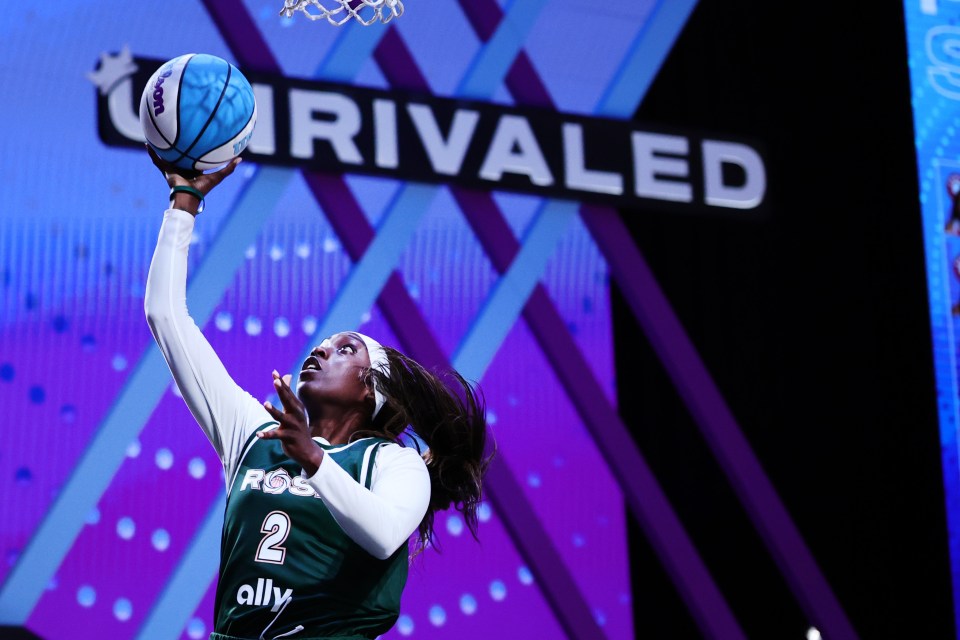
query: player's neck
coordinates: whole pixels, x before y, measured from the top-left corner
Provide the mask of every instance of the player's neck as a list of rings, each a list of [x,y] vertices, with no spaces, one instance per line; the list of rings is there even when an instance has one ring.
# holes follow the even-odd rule
[[[342,414],[338,416],[321,416],[314,419],[311,415],[310,424],[311,437],[321,437],[331,444],[347,444],[353,434],[363,428],[366,423],[365,417],[358,412],[351,412],[346,415]]]

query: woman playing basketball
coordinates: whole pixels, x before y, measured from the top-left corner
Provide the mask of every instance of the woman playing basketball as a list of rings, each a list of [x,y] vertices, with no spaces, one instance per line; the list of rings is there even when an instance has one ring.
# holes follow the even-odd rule
[[[145,308],[148,323],[187,405],[221,458],[228,487],[212,640],[259,638],[373,638],[388,631],[396,621],[409,561],[408,540],[416,530],[421,549],[432,539],[434,512],[452,507],[461,512],[475,537],[482,478],[489,459],[484,457],[486,426],[482,400],[468,382],[453,370],[439,377],[395,350],[357,332],[336,333],[315,347],[303,365],[294,388],[290,376],[271,375],[282,407],[262,403],[236,385],[190,315],[186,306],[187,252],[201,198],[233,172],[239,159],[210,174],[186,172],[163,162],[147,148],[170,187],[189,187],[175,193],[162,223],[147,282]],[[410,427],[429,448],[424,455],[399,443],[400,434]]]

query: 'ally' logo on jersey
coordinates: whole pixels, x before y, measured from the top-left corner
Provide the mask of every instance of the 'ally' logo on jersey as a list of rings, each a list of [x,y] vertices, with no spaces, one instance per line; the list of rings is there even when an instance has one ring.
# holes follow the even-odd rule
[[[242,605],[269,606],[273,601],[272,612],[278,611],[292,599],[293,590],[289,588],[282,592],[280,587],[273,586],[273,579],[257,578],[256,587],[246,584],[241,585],[237,593],[237,602]]]
[[[257,490],[276,495],[288,492],[293,495],[308,497],[319,497],[303,476],[291,477],[285,469],[279,468],[270,470],[258,469],[248,469],[245,474],[239,491],[252,490]]]

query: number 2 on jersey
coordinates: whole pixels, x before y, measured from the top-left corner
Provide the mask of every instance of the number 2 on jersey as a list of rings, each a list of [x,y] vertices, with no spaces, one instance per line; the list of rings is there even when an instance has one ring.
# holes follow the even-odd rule
[[[289,515],[281,511],[273,511],[266,516],[261,527],[261,533],[266,534],[259,544],[255,561],[276,564],[283,564],[285,558],[286,550],[282,545],[285,541],[291,528],[291,523]]]

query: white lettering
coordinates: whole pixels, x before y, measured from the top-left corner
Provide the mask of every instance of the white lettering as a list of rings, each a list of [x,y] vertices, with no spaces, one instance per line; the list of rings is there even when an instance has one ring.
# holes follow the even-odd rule
[[[273,86],[261,84],[252,84],[257,112],[257,122],[249,143],[249,148],[252,153],[271,155],[276,154],[275,123],[274,109]]]
[[[248,488],[248,487],[255,490],[261,490],[261,483],[264,477],[264,470],[260,469],[249,469],[245,474],[240,490],[242,491]]]
[[[293,590],[291,588],[287,588],[281,595],[280,588],[274,586],[273,591],[275,604],[271,609],[272,613],[277,611],[288,601],[292,599],[292,594]]]
[[[250,585],[244,584],[239,589],[237,595],[237,600],[238,604],[252,605],[254,602],[254,593],[253,589]]]
[[[111,90],[108,96],[108,111],[111,122],[118,132],[126,138],[140,142],[144,142],[145,138],[138,112],[132,106],[133,85],[131,77],[126,77]]]
[[[263,604],[262,599],[263,595],[264,579],[259,577],[257,580],[256,593],[254,603],[254,605],[259,606]]]
[[[765,170],[761,157],[752,149],[742,144],[705,140],[702,144],[705,182],[705,202],[709,205],[743,209],[755,208],[762,201],[766,188],[766,179]],[[723,164],[733,164],[742,168],[746,177],[743,185],[736,187],[726,185],[723,180]]]
[[[318,139],[329,141],[339,161],[348,164],[363,164],[363,158],[354,140],[362,125],[360,109],[353,100],[341,94],[329,92],[291,89],[289,93],[291,125],[291,155],[296,158],[308,159],[313,157],[313,140]],[[317,120],[313,117],[317,112],[331,115],[333,120]]]
[[[927,32],[925,45],[928,58],[931,64],[927,67],[927,73],[930,84],[937,92],[951,100],[960,100],[960,68],[957,64],[960,60],[960,29],[953,26],[937,26],[932,28]]]
[[[548,186],[554,183],[553,177],[527,120],[520,116],[507,114],[501,117],[486,157],[480,170],[480,178],[492,181],[500,180],[504,172],[514,173],[527,175],[533,184],[540,186]]]
[[[565,169],[565,183],[567,188],[617,195],[623,194],[623,177],[617,173],[586,169],[582,125],[567,122],[563,126],[563,138]]]
[[[373,105],[375,144],[375,161],[377,166],[384,168],[397,168],[399,163],[398,158],[397,126],[396,119],[396,104],[390,100],[376,99]]]
[[[637,196],[679,202],[691,202],[693,198],[691,186],[685,182],[659,179],[664,176],[679,178],[687,178],[689,174],[688,160],[680,158],[663,158],[657,154],[687,155],[689,143],[685,137],[639,132],[633,132],[631,137],[634,157],[635,183],[635,192]]]
[[[476,111],[459,109],[455,113],[448,137],[444,139],[430,107],[420,104],[409,104],[407,108],[434,170],[438,173],[448,175],[458,175],[480,116]]]
[[[341,93],[321,84],[294,87],[263,80],[252,85],[257,107],[257,122],[247,136],[233,143],[235,153],[246,147],[267,164],[332,167],[378,175],[391,175],[401,180],[447,180],[475,187],[478,179],[490,189],[503,181],[529,193],[558,192],[575,199],[597,193],[622,199],[625,205],[636,204],[636,198],[684,203],[747,210],[762,206],[769,181],[761,154],[747,144],[665,133],[633,130],[629,123],[596,125],[582,117],[568,116],[575,121],[565,122],[563,114],[497,112],[497,105],[422,97],[414,100],[387,92]],[[926,73],[930,88],[950,100],[960,101],[960,26],[938,25],[926,30],[926,59],[917,67]],[[98,88],[108,99],[105,106],[112,131],[104,140],[144,141],[143,132],[133,96],[132,76],[127,75]],[[241,482],[241,489],[320,498],[304,480],[267,476],[265,470],[249,470]],[[286,107],[280,106],[285,97],[277,91],[288,91]],[[562,158],[553,150],[562,143]],[[559,126],[562,140],[554,141]],[[694,167],[691,162],[702,161],[702,166]],[[935,0],[920,0],[934,6]],[[289,142],[282,139],[289,130]],[[691,143],[702,148],[690,150]]]
[[[271,609],[272,613],[278,611],[288,602],[292,600],[293,588],[275,587],[271,578],[265,579],[261,577],[257,579],[256,588],[248,584],[244,584],[239,587],[236,598],[238,604],[256,606],[269,606],[273,602]]]
[[[266,515],[261,527],[261,533],[266,534],[259,544],[254,561],[275,564],[284,564],[287,549],[283,545],[291,530],[291,521],[289,515],[282,511],[274,511]]]
[[[295,476],[289,490],[291,494],[302,496],[311,497],[316,494],[315,490],[309,484],[306,478],[299,476]]]
[[[320,497],[309,483],[308,479],[300,475],[291,478],[288,472],[283,467],[269,471],[262,469],[248,469],[245,473],[240,487],[241,491],[249,489],[263,491],[269,494],[277,495],[288,491],[292,494],[303,497]]]

